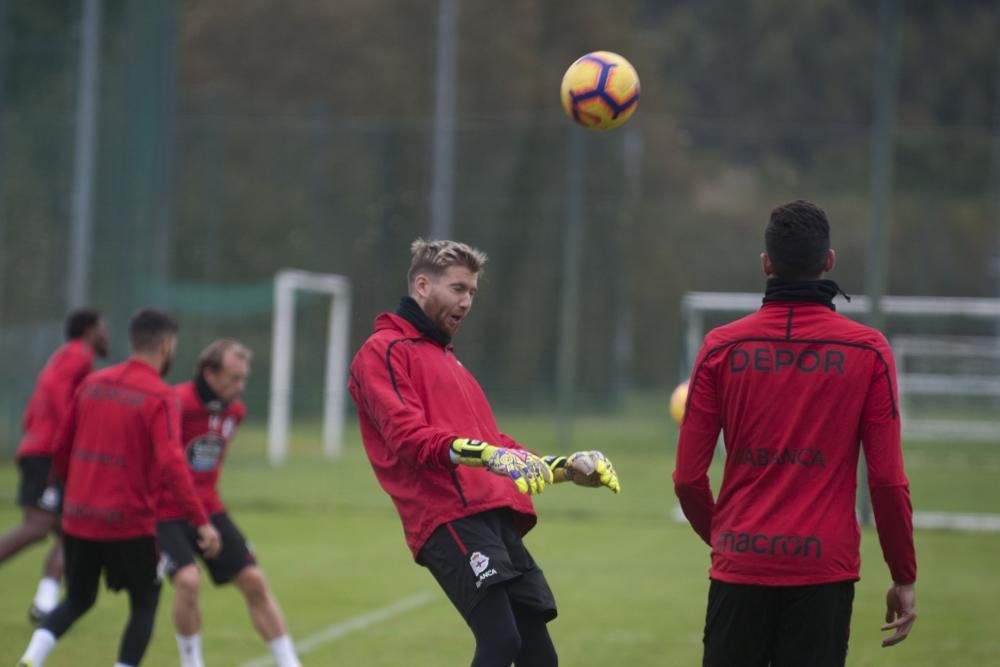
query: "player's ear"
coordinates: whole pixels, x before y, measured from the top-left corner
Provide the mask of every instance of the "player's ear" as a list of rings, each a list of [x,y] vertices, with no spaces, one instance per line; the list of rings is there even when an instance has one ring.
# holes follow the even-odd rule
[[[419,274],[414,278],[413,287],[414,294],[422,297],[426,297],[430,287],[430,280],[428,276],[424,274]]]
[[[761,252],[760,257],[762,270],[765,275],[769,277],[774,275],[774,271],[773,264],[769,256],[765,252]]]
[[[173,335],[164,336],[161,342],[161,354],[166,357],[171,357],[175,353],[177,338]]]
[[[836,263],[836,255],[835,250],[831,248],[827,251],[825,260],[824,265],[824,273],[830,272],[834,267]]]

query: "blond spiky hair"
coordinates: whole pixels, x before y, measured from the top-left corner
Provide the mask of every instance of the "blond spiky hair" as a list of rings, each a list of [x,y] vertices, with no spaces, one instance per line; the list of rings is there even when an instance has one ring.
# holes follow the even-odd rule
[[[436,278],[444,273],[451,266],[462,266],[477,274],[481,273],[488,258],[485,253],[464,243],[448,240],[428,241],[418,237],[411,245],[411,264],[407,275],[408,279],[408,284],[412,285],[417,275],[423,273]]]

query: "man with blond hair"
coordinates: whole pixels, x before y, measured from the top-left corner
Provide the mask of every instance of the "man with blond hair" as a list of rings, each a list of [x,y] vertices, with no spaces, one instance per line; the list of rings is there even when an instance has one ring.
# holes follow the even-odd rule
[[[530,497],[550,484],[570,480],[584,486],[605,486],[618,493],[619,481],[610,461],[600,452],[578,452],[568,457],[538,457],[498,429],[487,398],[470,372],[456,358],[451,340],[470,311],[486,255],[462,242],[416,240],[412,245],[407,292],[395,313],[381,313],[375,321],[375,331],[356,354],[351,366],[349,389],[356,404],[365,449],[380,485],[391,496],[402,521],[407,544],[417,563],[428,568],[471,629],[477,643],[471,667],[554,667],[558,661],[546,624],[557,615],[554,597],[543,573],[521,540],[537,521]]]
[[[215,584],[232,583],[244,596],[252,622],[259,635],[267,642],[278,667],[300,667],[291,638],[288,634],[281,611],[243,534],[229,516],[218,492],[218,482],[229,441],[247,413],[241,398],[250,373],[251,351],[236,340],[220,339],[209,344],[200,354],[194,379],[176,386],[181,403],[181,446],[199,498],[222,540],[222,550],[216,558],[205,558],[198,549],[194,534],[172,489],[164,488],[159,502],[157,531],[161,552],[161,568],[174,586],[173,617],[182,667],[202,667],[200,594],[201,575],[194,556],[201,556]]]

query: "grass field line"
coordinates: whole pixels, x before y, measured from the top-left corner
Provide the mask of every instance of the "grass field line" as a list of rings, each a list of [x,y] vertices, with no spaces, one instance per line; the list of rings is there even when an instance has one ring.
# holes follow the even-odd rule
[[[388,605],[332,625],[295,643],[300,656],[304,655],[324,644],[328,643],[355,632],[359,632],[395,616],[410,610],[425,605],[434,598],[430,592],[423,592],[397,601]],[[245,663],[242,667],[268,667],[275,664],[272,656],[264,656]]]

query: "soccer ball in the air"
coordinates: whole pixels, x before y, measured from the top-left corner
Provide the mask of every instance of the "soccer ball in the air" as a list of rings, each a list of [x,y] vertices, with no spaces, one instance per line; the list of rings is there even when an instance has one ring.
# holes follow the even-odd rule
[[[685,411],[688,392],[688,383],[686,380],[676,387],[670,398],[670,413],[672,417],[677,424],[681,423],[683,419]]]
[[[595,51],[578,59],[566,71],[561,84],[561,102],[568,116],[585,128],[605,130],[620,126],[632,115],[637,107],[640,89],[638,76],[632,65],[620,55],[606,51]]]

